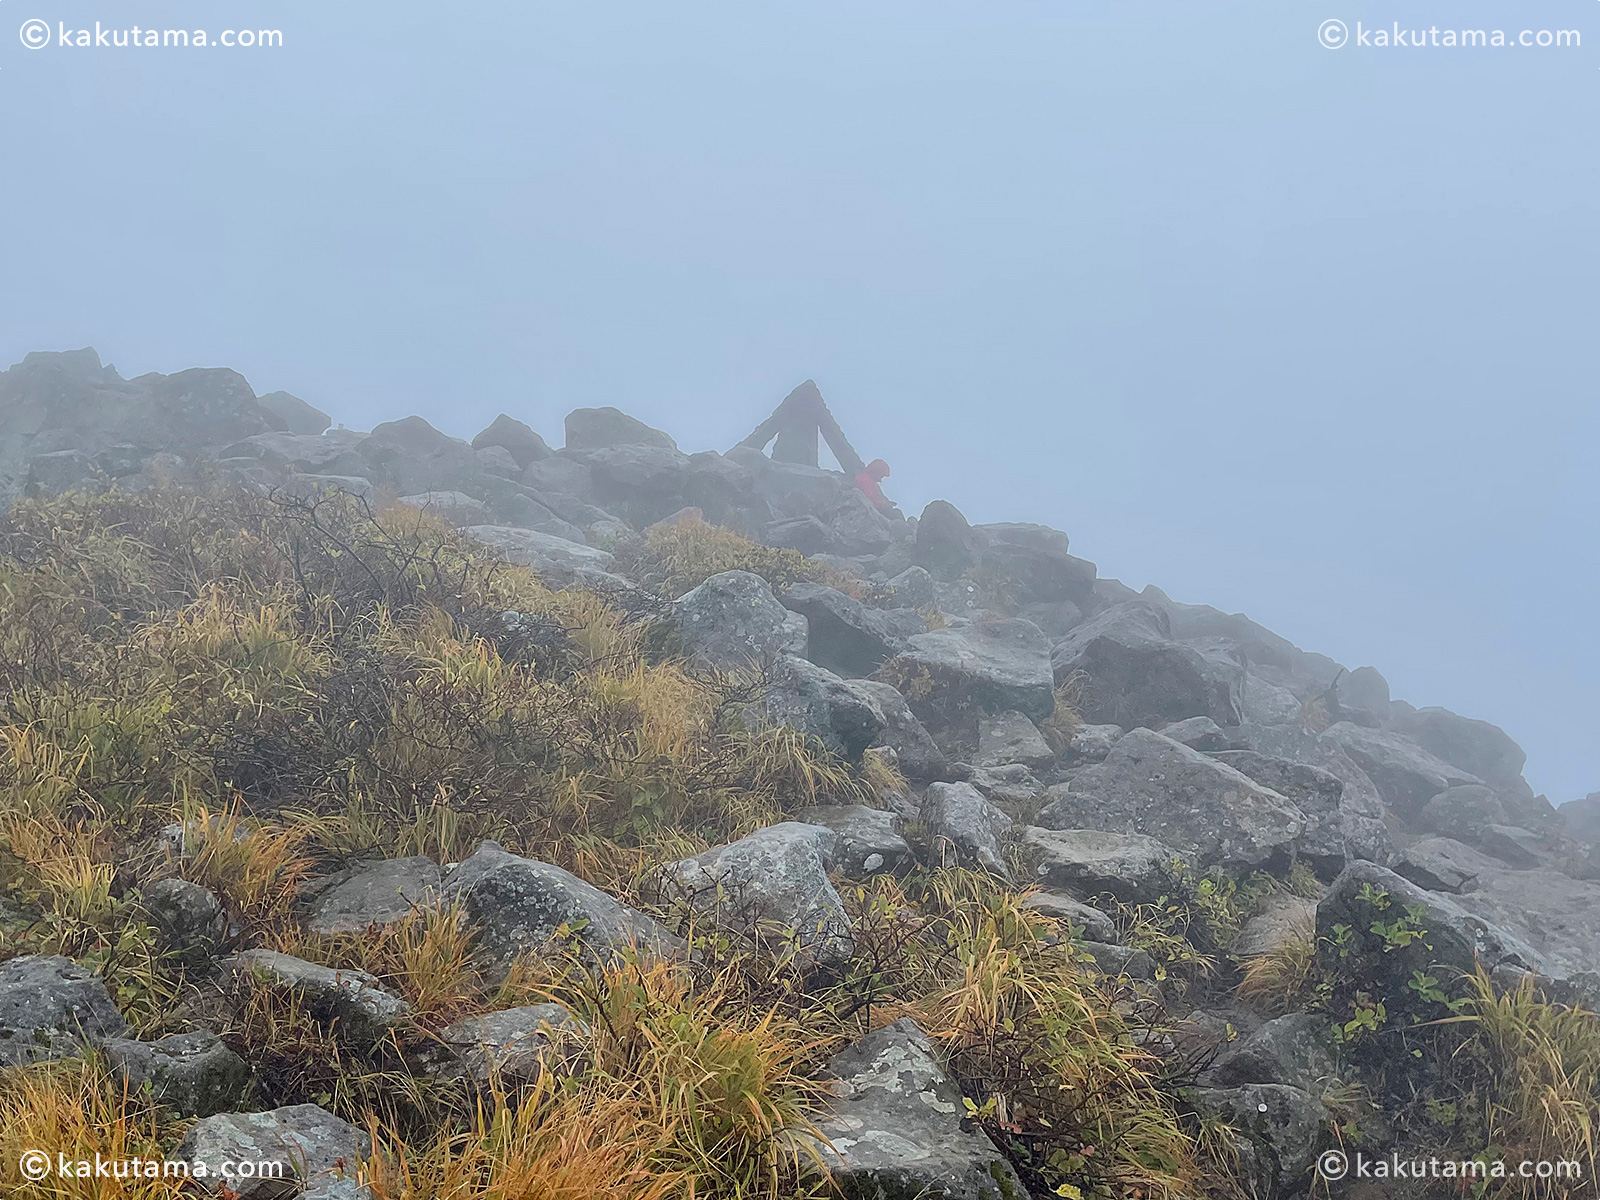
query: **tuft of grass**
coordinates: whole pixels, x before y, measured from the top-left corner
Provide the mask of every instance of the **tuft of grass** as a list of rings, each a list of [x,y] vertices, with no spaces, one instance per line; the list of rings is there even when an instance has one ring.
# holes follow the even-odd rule
[[[1316,980],[1316,950],[1314,930],[1297,931],[1271,949],[1246,959],[1235,993],[1240,1000],[1263,1013],[1276,1016],[1299,1010],[1311,999]]]
[[[765,546],[731,529],[710,524],[701,519],[687,519],[673,524],[652,526],[641,540],[619,549],[622,570],[635,582],[670,599],[678,597],[714,575],[738,569],[761,576],[779,593],[799,582],[821,583],[857,598],[864,598],[860,582],[840,571],[812,561],[796,550]]]
[[[234,912],[248,922],[262,926],[286,921],[298,886],[309,874],[313,864],[305,852],[308,836],[305,828],[256,825],[248,820],[236,805],[217,810],[200,809],[185,824],[185,839],[191,849],[179,864],[180,875],[217,893]]]

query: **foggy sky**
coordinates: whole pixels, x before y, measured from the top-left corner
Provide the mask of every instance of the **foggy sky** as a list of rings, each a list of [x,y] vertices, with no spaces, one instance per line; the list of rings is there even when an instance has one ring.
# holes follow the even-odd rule
[[[972,518],[1056,524],[1108,575],[1251,616],[1305,647],[1384,671],[1396,696],[1496,721],[1529,750],[1528,779],[1558,803],[1600,788],[1595,382],[1600,6],[1591,2],[1167,2],[479,4],[11,0],[0,8],[1,359],[92,344],[127,375],[210,364],[239,368],[259,392],[288,389],[356,428],[414,412],[463,437],[508,411],[560,444],[561,416],[576,405],[614,404],[673,433],[684,449],[728,448],[801,378],[814,377],[860,451],[894,466],[886,488],[909,512],[946,497]],[[284,30],[281,51],[27,51],[15,27],[28,18]],[[1388,27],[1579,28],[1582,51],[1323,50],[1315,30],[1329,16]]]

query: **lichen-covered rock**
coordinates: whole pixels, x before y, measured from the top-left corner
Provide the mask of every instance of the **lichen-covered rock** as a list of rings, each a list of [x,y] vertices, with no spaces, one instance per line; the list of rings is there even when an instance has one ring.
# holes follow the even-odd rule
[[[657,885],[662,901],[683,904],[718,927],[742,935],[756,935],[764,927],[795,938],[800,946],[824,963],[847,961],[853,951],[849,918],[839,894],[829,880],[825,863],[831,860],[839,835],[825,826],[790,821],[763,828],[735,842],[662,867]]]
[[[1115,944],[1119,941],[1114,921],[1100,910],[1063,893],[1045,890],[1034,893],[1024,902],[1026,906],[1054,919],[1081,928],[1086,939],[1103,944]]]
[[[357,1043],[373,1043],[410,1015],[410,1004],[384,990],[375,976],[356,969],[332,968],[266,949],[251,949],[231,956],[221,964],[222,973],[243,986],[260,986],[297,993],[309,1014],[334,1024],[340,1033]]]
[[[1483,829],[1493,824],[1510,824],[1510,818],[1505,806],[1496,792],[1487,785],[1461,785],[1444,790],[1432,798],[1422,807],[1417,816],[1417,826],[1430,832],[1470,844],[1475,842]]]
[[[1160,838],[1196,866],[1252,869],[1287,863],[1307,824],[1304,816],[1285,798],[1230,767],[1148,729],[1136,729],[1123,737],[1103,763],[1085,768],[1069,783],[1049,790],[1050,800],[1038,818],[1041,827],[1063,829],[1100,828],[1122,833],[1145,832]]]
[[[1003,878],[1008,874],[1001,853],[1000,839],[1011,827],[1012,821],[969,783],[931,783],[924,795],[921,808],[921,820],[934,844],[936,858],[941,861],[973,863]]]
[[[1081,948],[1093,964],[1093,968],[1101,974],[1115,978],[1120,977],[1142,981],[1153,981],[1156,977],[1155,963],[1149,953],[1143,950],[1112,943],[1105,943],[1089,940],[1083,943]]]
[[[13,1066],[73,1056],[84,1046],[126,1033],[126,1025],[99,976],[61,956],[26,955],[0,963],[0,1066]]]
[[[251,1081],[251,1067],[210,1031],[171,1034],[149,1043],[117,1038],[107,1039],[101,1047],[112,1070],[126,1080],[131,1091],[147,1090],[155,1101],[183,1116],[207,1116],[234,1108],[242,1101]]]
[[[1022,763],[1011,763],[1002,766],[973,768],[967,781],[994,804],[1024,807],[1036,804],[1045,794],[1046,786]]]
[[[882,587],[907,608],[918,609],[930,607],[934,602],[935,597],[932,577],[925,568],[913,565],[899,572],[887,580]]]
[[[884,725],[883,715],[873,700],[833,673],[795,655],[784,655],[775,663],[770,673],[764,703],[765,718],[773,724],[790,726],[815,739],[835,755],[854,761],[877,739]]]
[[[1126,731],[1120,726],[1111,724],[1082,724],[1073,730],[1071,740],[1065,751],[1066,757],[1074,763],[1087,764],[1103,762]]]
[[[677,444],[667,433],[653,428],[612,406],[575,409],[565,417],[565,445],[568,450],[585,450],[621,446],[648,446],[676,450]]]
[[[923,704],[931,711],[968,707],[986,712],[1018,711],[1033,720],[1044,721],[1054,711],[1054,678],[1051,673],[1049,647],[1041,631],[1029,621],[1011,619],[979,621],[930,631],[911,638],[907,648],[884,666],[885,679],[914,679],[920,696],[907,695],[915,712]]]
[[[461,1020],[439,1031],[417,1056],[423,1073],[435,1079],[462,1079],[483,1089],[500,1083],[509,1086],[534,1082],[546,1071],[565,1073],[582,1059],[588,1034],[587,1027],[560,1004],[546,1003],[495,1011]]]
[[[413,910],[437,898],[443,874],[434,861],[421,856],[387,860],[361,865],[317,881],[302,891],[302,900],[309,904],[305,927],[312,933],[327,935],[352,932],[389,925],[405,919]]]
[[[1199,1088],[1192,1093],[1193,1104],[1204,1115],[1220,1118],[1239,1132],[1240,1172],[1257,1195],[1268,1196],[1296,1193],[1310,1184],[1307,1174],[1324,1141],[1325,1114],[1321,1102],[1300,1089],[1279,1084],[1252,1084],[1231,1088]]]
[[[361,1163],[372,1154],[372,1140],[352,1125],[314,1105],[304,1104],[255,1113],[226,1113],[206,1117],[193,1125],[175,1152],[174,1158],[204,1165],[204,1174],[192,1170],[191,1179],[201,1191],[247,1200],[358,1200],[370,1197],[369,1189],[354,1182]],[[281,1164],[280,1170],[241,1175],[241,1165],[258,1168],[265,1164]]]
[[[479,931],[480,947],[503,965],[521,953],[546,953],[570,941],[592,961],[610,964],[631,950],[675,959],[687,952],[684,942],[652,919],[559,867],[511,854],[494,841],[485,841],[446,877],[442,891],[446,903],[462,902]]]
[[[1343,786],[1339,797],[1338,834],[1348,858],[1360,858],[1386,864],[1394,851],[1384,803],[1375,783],[1339,743],[1295,725],[1266,726],[1248,723],[1232,731],[1249,751],[1315,768],[1335,776]],[[1300,803],[1300,798],[1290,792],[1304,783],[1297,776],[1256,760],[1236,760],[1218,755],[1254,778],[1253,770],[1238,764],[1252,761],[1266,772],[1258,781]],[[1331,848],[1334,834],[1308,809],[1302,809],[1308,817],[1308,830],[1302,844],[1316,852],[1316,847]],[[1310,808],[1318,808],[1323,801],[1318,787],[1308,801]],[[1292,789],[1283,792],[1273,779]]]
[[[1218,1056],[1203,1077],[1209,1083],[1223,1088],[1250,1084],[1279,1084],[1294,1087],[1313,1096],[1320,1096],[1335,1075],[1337,1057],[1332,1024],[1326,1017],[1309,1013],[1294,1013],[1265,1022],[1252,1034],[1232,1044]]]
[[[871,674],[889,657],[907,646],[911,637],[926,632],[926,621],[909,608],[891,610],[873,609],[835,589],[818,584],[797,583],[786,592],[781,602],[784,607],[807,618],[809,633],[806,653],[811,661],[845,678],[860,678]]]
[[[994,767],[1015,763],[1034,768],[1046,766],[1054,761],[1055,754],[1032,721],[1022,713],[1013,710],[980,718],[978,752],[973,761],[976,767]]]
[[[1131,903],[1152,902],[1173,889],[1175,883],[1174,866],[1179,856],[1173,848],[1154,838],[1140,834],[1122,834],[1092,829],[1049,830],[1030,826],[1023,831],[1023,850],[1035,859],[1037,879],[1045,887],[1067,889],[1085,897],[1108,893]]]
[[[815,806],[796,813],[796,821],[826,827],[837,836],[832,848],[832,868],[848,878],[861,879],[877,873],[892,872],[909,865],[912,857],[909,845],[899,831],[900,822],[894,813],[860,805],[844,806]]]
[[[228,920],[221,901],[209,890],[198,884],[178,878],[166,878],[146,886],[141,893],[141,903],[158,933],[163,949],[190,960],[204,959],[217,951],[227,934]]]
[[[467,534],[493,548],[509,561],[529,567],[553,586],[561,586],[576,581],[587,581],[610,585],[623,582],[612,572],[614,557],[608,552],[533,529],[491,525],[471,525],[464,530]]]
[[[1321,736],[1340,745],[1372,780],[1386,804],[1406,821],[1415,821],[1429,800],[1450,788],[1484,782],[1476,777],[1436,757],[1411,740],[1396,733],[1340,722],[1331,727]]]
[[[691,664],[722,671],[771,664],[786,654],[804,656],[808,640],[806,618],[783,608],[764,579],[747,571],[728,571],[713,576],[678,599],[673,605],[671,623]]]
[[[982,1130],[966,1127],[962,1091],[943,1069],[931,1042],[909,1018],[866,1035],[827,1063],[824,1073],[832,1082],[832,1097],[815,1124],[825,1141],[814,1142],[815,1153],[846,1197],[939,1197],[943,1200],[1026,1200],[1027,1193],[1011,1165]]]
[[[1532,790],[1522,776],[1527,754],[1504,730],[1488,722],[1464,717],[1442,707],[1425,707],[1394,719],[1394,730],[1410,739],[1435,757],[1468,774],[1482,779],[1497,791],[1514,798],[1531,798]],[[1526,820],[1519,816],[1519,824]]]
[[[1333,878],[1350,858],[1372,858],[1387,855],[1388,837],[1382,827],[1381,814],[1374,817],[1369,828],[1365,814],[1348,814],[1343,802],[1347,787],[1338,777],[1323,769],[1248,750],[1229,750],[1211,756],[1292,802],[1306,819],[1306,827],[1297,844],[1298,855],[1309,862],[1323,879]]]

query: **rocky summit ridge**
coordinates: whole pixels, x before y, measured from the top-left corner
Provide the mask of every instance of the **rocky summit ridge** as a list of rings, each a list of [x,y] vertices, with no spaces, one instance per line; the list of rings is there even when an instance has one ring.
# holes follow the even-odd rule
[[[789,729],[877,786],[868,804],[817,804],[721,845],[656,864],[628,903],[575,873],[484,840],[454,864],[422,852],[347,864],[302,886],[304,926],[319,935],[377,930],[438,897],[461,906],[497,979],[568,934],[590,969],[606,970],[642,947],[668,963],[701,955],[693,928],[719,927],[736,943],[758,927],[787,929],[807,970],[848,973],[872,941],[850,888],[922,867],[964,867],[999,882],[1073,935],[1080,959],[1126,988],[1126,1012],[1154,1002],[1177,1022],[1151,1037],[1157,1056],[1181,1057],[1183,1035],[1205,1041],[1187,1103],[1240,1131],[1243,1180],[1259,1194],[1298,1195],[1335,1109],[1318,1072],[1351,1030],[1323,1004],[1265,1020],[1231,1000],[1186,1011],[1128,917],[1174,900],[1202,906],[1216,880],[1269,880],[1235,950],[1246,961],[1301,937],[1376,990],[1386,978],[1426,999],[1442,966],[1592,1006],[1600,989],[1600,794],[1558,809],[1524,781],[1524,751],[1493,723],[1393,698],[1381,673],[1303,650],[1244,616],[1130,589],[1072,553],[1066,532],[1026,522],[974,525],[944,500],[909,518],[871,503],[849,476],[750,448],[685,453],[670,436],[610,407],[569,413],[559,447],[506,413],[467,443],[411,415],[357,433],[286,392],[257,396],[238,373],[214,368],[124,380],[89,351],[31,354],[0,377],[0,493],[7,501],[231,481],[257,496],[307,504],[338,496],[434,516],[546,583],[648,608],[663,651],[706,678],[755,673],[761,684],[728,710],[744,729]],[[1017,1123],[962,1098],[972,1082],[906,1011],[842,1048],[818,1070],[830,1093],[813,1130],[815,1158],[847,1195],[1019,1196],[1051,1176],[1000,1135]],[[187,1136],[202,1155],[271,1142],[313,1147],[304,1195],[347,1195],[333,1166],[354,1156],[357,1130],[314,1104],[236,1113],[251,1068],[205,1029],[170,1035],[195,1044],[134,1041],[94,976],[67,957],[31,955],[0,963],[0,1052],[13,1064],[58,1057],[88,1039],[202,1119]],[[219,977],[295,991],[313,1013],[368,1050],[417,1017],[375,974],[236,943],[221,900],[175,876],[145,889],[153,921]],[[544,1003],[471,1016],[438,1033],[425,1070],[455,1080],[578,1069],[591,1029],[560,1004]],[[663,531],[716,526],[802,562],[809,577],[781,579],[736,565],[683,583],[640,550]]]

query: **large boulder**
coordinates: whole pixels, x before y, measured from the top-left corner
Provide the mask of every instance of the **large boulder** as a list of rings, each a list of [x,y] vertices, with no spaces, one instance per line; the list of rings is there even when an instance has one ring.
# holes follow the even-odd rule
[[[1068,602],[1080,609],[1091,602],[1097,569],[1094,563],[1073,556],[1068,552],[1069,540],[1067,533],[1039,524],[1007,522],[981,525],[974,529],[985,540],[979,568],[1000,581],[1019,604],[1044,604]]]
[[[158,933],[159,944],[164,951],[189,960],[202,960],[217,951],[227,934],[228,918],[221,901],[211,892],[199,884],[176,878],[168,878],[153,882],[142,890],[141,901],[146,914]]]
[[[1401,849],[1395,856],[1392,866],[1396,873],[1426,890],[1456,894],[1476,890],[1480,876],[1486,876],[1503,866],[1463,842],[1449,837],[1427,837],[1413,842]]]
[[[958,508],[946,501],[934,500],[924,508],[916,528],[914,554],[915,562],[940,580],[954,580],[976,565],[986,543],[982,534],[974,530]]]
[[[291,434],[305,436],[319,436],[332,425],[332,419],[325,413],[303,400],[285,391],[277,391],[256,397],[258,404],[268,415],[279,423],[279,427]]]
[[[728,670],[773,663],[785,655],[804,655],[808,641],[807,619],[782,607],[764,578],[747,571],[729,571],[713,576],[678,599],[672,607],[671,623],[690,662],[701,668]]]
[[[1525,870],[1507,869],[1499,862],[1487,867],[1477,858],[1476,886],[1453,899],[1455,903],[1478,918],[1510,932],[1541,955],[1545,974],[1580,986],[1586,1007],[1592,1007],[1600,996],[1600,882],[1574,879],[1548,868]]]
[[[883,725],[874,744],[892,749],[895,753],[899,769],[912,781],[926,781],[944,776],[948,765],[944,755],[912,710],[903,695],[890,684],[874,680],[851,680],[849,686],[875,706],[882,715]]]
[[[502,965],[522,954],[559,952],[568,941],[588,960],[609,965],[633,950],[668,958],[679,958],[686,950],[684,942],[652,919],[559,867],[511,854],[494,841],[485,841],[446,877],[442,891],[445,902],[460,901],[479,930],[479,946]]]
[[[1176,849],[1195,866],[1252,869],[1287,863],[1307,826],[1306,817],[1286,798],[1236,770],[1153,731],[1137,728],[1119,740],[1103,763],[1085,768],[1069,783],[1049,790],[1049,802],[1038,818],[1042,827],[1058,829],[1100,828],[1112,832],[1147,832]]]
[[[1499,795],[1488,785],[1469,784],[1448,788],[1430,799],[1417,814],[1416,823],[1419,828],[1469,844],[1476,843],[1481,833],[1491,825],[1510,825],[1511,819]]]
[[[853,949],[849,919],[839,895],[827,877],[826,863],[831,861],[839,835],[825,826],[790,821],[763,828],[735,842],[662,867],[656,885],[663,901],[683,904],[718,927],[741,936],[757,935],[765,928],[795,939],[799,946],[826,964],[848,961]]]
[[[1001,853],[1001,838],[1011,827],[1012,821],[969,783],[932,783],[925,792],[919,816],[934,845],[936,859],[964,863],[972,863],[1003,877],[1008,874]]]
[[[127,1026],[99,976],[62,956],[26,955],[0,963],[0,1066],[15,1066],[76,1055],[85,1043],[92,1045],[125,1034]]]
[[[1237,741],[1258,754],[1315,768],[1335,776],[1343,786],[1339,801],[1339,828],[1349,855],[1381,863],[1387,862],[1393,850],[1383,799],[1373,781],[1339,743],[1308,731],[1297,724],[1269,726],[1249,723],[1230,731]],[[1315,814],[1303,808],[1314,827],[1308,830],[1307,848],[1315,855],[1327,843],[1316,827]],[[1273,787],[1271,772],[1281,770],[1262,763],[1263,777],[1257,781]],[[1293,775],[1286,772],[1275,776],[1294,791]],[[1315,796],[1309,802],[1313,809],[1320,807]],[[1298,796],[1282,793],[1299,803]]]
[[[205,1117],[190,1128],[173,1157],[204,1166],[203,1174],[191,1166],[191,1178],[202,1192],[225,1195],[232,1200],[282,1200],[293,1195],[298,1200],[368,1200],[370,1191],[355,1181],[361,1163],[372,1154],[372,1139],[354,1126],[316,1106],[303,1104],[254,1113],[227,1113]],[[256,1167],[257,1173],[242,1174],[241,1167]],[[273,1163],[275,1170],[259,1169]]]
[[[109,1067],[127,1083],[130,1092],[147,1091],[153,1100],[183,1116],[205,1116],[231,1109],[242,1101],[251,1081],[251,1069],[243,1059],[227,1048],[216,1034],[204,1030],[171,1034],[149,1043],[117,1038],[106,1039],[102,1047]]]
[[[308,906],[305,928],[312,933],[326,935],[355,932],[391,925],[407,918],[415,909],[437,898],[443,873],[433,860],[418,856],[362,864],[322,878],[303,888],[299,899]]]
[[[691,466],[689,458],[674,449],[644,445],[621,445],[578,451],[563,451],[589,467],[594,502],[628,519],[635,527],[643,528],[686,507]]]
[[[973,762],[976,767],[1000,767],[1009,764],[1021,764],[1026,767],[1037,768],[1046,766],[1054,761],[1055,754],[1032,721],[1022,713],[1013,710],[980,718],[978,750]]]
[[[1049,647],[1042,633],[1030,621],[1014,620],[977,621],[969,625],[937,629],[912,637],[907,648],[887,663],[881,672],[889,682],[909,681],[902,690],[920,717],[925,709],[949,717],[952,712],[962,709],[989,712],[1018,711],[1039,722],[1054,712],[1054,679],[1051,672]]]
[[[1372,780],[1387,806],[1408,822],[1416,822],[1428,801],[1448,788],[1471,784],[1482,784],[1482,780],[1436,757],[1406,737],[1387,731],[1363,727],[1349,722],[1340,722],[1328,728],[1323,737],[1340,745]]]
[[[1327,699],[1331,714],[1336,719],[1371,728],[1381,728],[1389,723],[1391,711],[1391,696],[1388,682],[1374,667],[1364,666],[1339,676],[1328,691]]]
[[[1205,1073],[1207,1082],[1226,1087],[1254,1084],[1279,1084],[1293,1087],[1319,1097],[1336,1076],[1337,1052],[1332,1024],[1327,1017],[1309,1013],[1294,1013],[1265,1022],[1252,1034],[1228,1046]]]
[[[565,417],[565,447],[570,450],[585,450],[624,446],[643,446],[678,450],[675,441],[666,433],[648,426],[615,407],[578,408]]]
[[[826,669],[790,653],[780,657],[771,669],[763,705],[765,719],[775,725],[788,725],[819,741],[827,750],[853,762],[878,738],[885,725],[884,715],[872,699]]]
[[[498,446],[508,452],[519,468],[525,468],[532,463],[551,456],[552,451],[539,434],[523,422],[501,412],[491,424],[472,439],[471,446],[476,451]]]
[[[511,562],[529,567],[549,585],[558,587],[577,581],[616,585],[624,582],[611,573],[615,558],[606,551],[532,529],[507,526],[475,525],[466,528],[466,534],[491,547]]]
[[[1441,707],[1426,707],[1396,718],[1393,727],[1435,757],[1468,774],[1478,777],[1500,792],[1516,797],[1531,798],[1532,790],[1522,776],[1527,754],[1504,730],[1488,722],[1464,717]]]
[[[1217,752],[1212,757],[1289,800],[1305,815],[1307,826],[1297,845],[1299,855],[1309,861],[1325,880],[1338,873],[1350,857],[1379,860],[1389,852],[1389,840],[1379,813],[1351,814],[1344,809],[1345,782],[1327,770],[1246,749]]]
[[[1150,903],[1173,890],[1177,883],[1175,868],[1180,855],[1171,847],[1153,837],[1140,834],[1122,834],[1093,829],[1057,830],[1029,827],[1023,831],[1023,850],[1033,859],[1038,880],[1045,888],[1066,889],[1089,898],[1105,892],[1129,903]]]
[[[846,678],[860,678],[871,674],[889,657],[905,649],[913,636],[926,632],[925,620],[911,609],[882,610],[869,608],[838,590],[818,584],[800,583],[791,587],[780,600],[784,607],[807,618],[809,630],[807,656],[818,665]]]
[[[340,1033],[357,1043],[372,1044],[410,1015],[410,1004],[384,990],[375,976],[356,969],[327,967],[272,950],[252,949],[235,954],[221,963],[222,974],[245,986],[261,986],[298,995],[309,1014],[337,1026]]]
[[[366,440],[356,448],[368,465],[366,477],[391,483],[403,494],[451,490],[477,490],[466,485],[483,479],[469,443],[438,431],[419,415],[376,425]]]
[[[1027,1193],[1007,1159],[981,1129],[969,1126],[961,1088],[944,1072],[933,1044],[911,1019],[906,1018],[868,1034],[826,1063],[823,1074],[831,1083],[831,1097],[815,1123],[822,1140],[813,1141],[814,1152],[844,1195],[852,1197],[939,1197],[943,1200],[1025,1200]]]
[[[1165,611],[1144,601],[1132,601],[1108,609],[1071,630],[1050,654],[1056,680],[1082,678],[1082,697],[1077,706],[1086,722],[1127,726],[1159,726],[1197,716],[1208,716],[1220,726],[1237,726],[1241,720],[1239,691],[1243,667],[1173,639]]]
[[[1270,1196],[1294,1194],[1306,1189],[1308,1172],[1323,1143],[1326,1117],[1321,1101],[1301,1089],[1280,1084],[1249,1084],[1232,1088],[1196,1088],[1190,1099],[1201,1114],[1224,1121],[1238,1132],[1239,1173],[1247,1182],[1247,1194]]]

